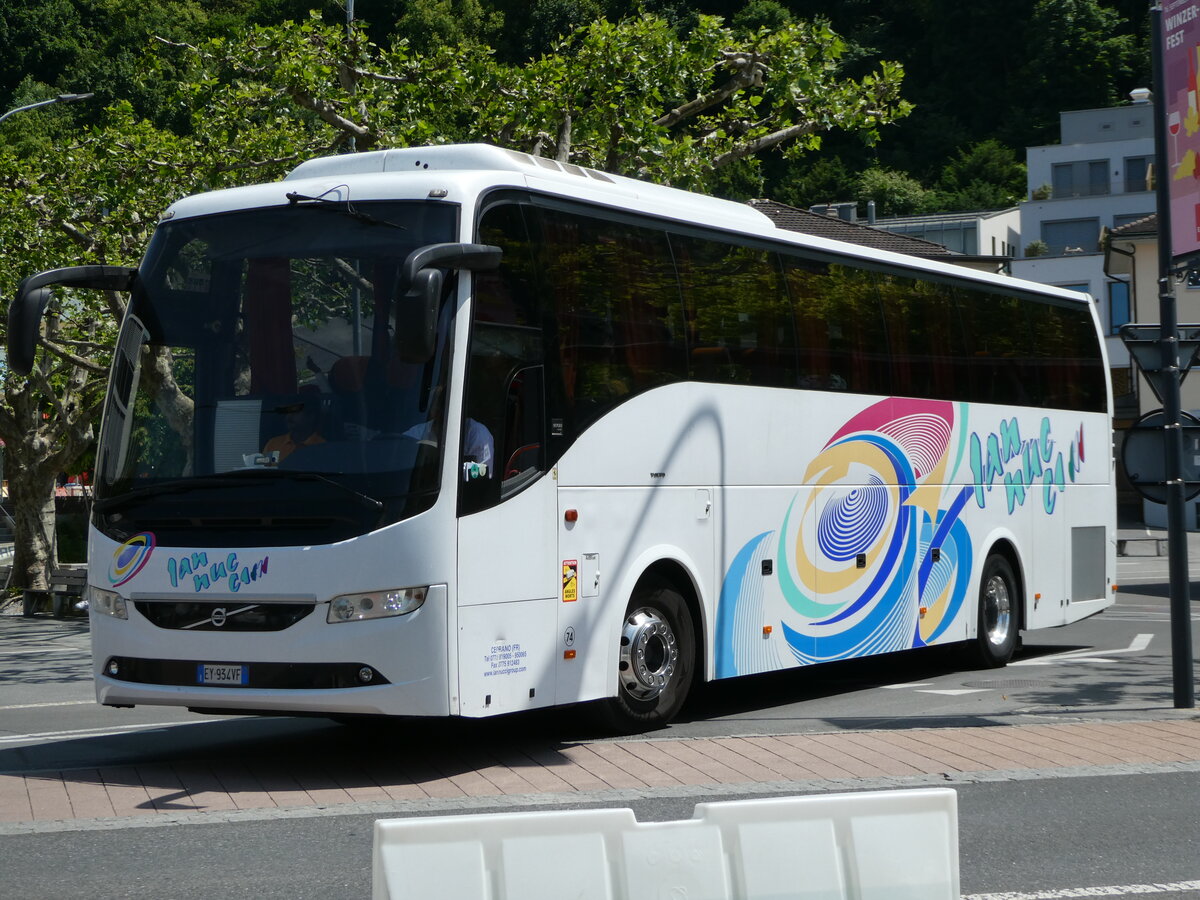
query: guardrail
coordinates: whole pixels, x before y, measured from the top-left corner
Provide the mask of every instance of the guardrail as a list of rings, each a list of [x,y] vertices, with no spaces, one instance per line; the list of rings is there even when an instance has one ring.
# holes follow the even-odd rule
[[[630,808],[384,819],[374,823],[373,897],[377,900],[562,900],[659,900],[664,897],[700,900],[762,900],[795,896],[811,900],[956,900],[959,896],[959,861],[956,793],[948,787],[697,804],[692,820],[639,824]]]

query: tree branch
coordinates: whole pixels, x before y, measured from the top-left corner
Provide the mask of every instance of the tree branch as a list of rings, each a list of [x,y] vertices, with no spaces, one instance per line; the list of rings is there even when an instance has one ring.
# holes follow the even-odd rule
[[[371,130],[352,121],[339,114],[332,103],[315,98],[297,89],[290,89],[288,93],[298,105],[316,113],[323,121],[339,130],[350,134],[363,141],[365,146],[373,143],[375,138]]]
[[[309,158],[306,154],[297,153],[282,157],[278,157],[262,160],[253,160],[227,164],[218,164],[215,168],[216,172],[221,173],[266,168],[294,162]]]
[[[197,47],[186,43],[172,41],[155,34],[152,39],[166,46],[176,49],[185,49],[195,53],[198,55],[202,55]]]
[[[726,50],[723,54],[724,64],[735,69],[735,74],[723,85],[704,95],[678,107],[655,121],[655,125],[661,127],[670,127],[687,118],[693,117],[706,109],[719,105],[739,91],[749,87],[759,86],[766,71],[766,65],[757,54],[735,53]]]
[[[716,157],[711,165],[716,169],[743,158],[754,155],[783,143],[816,131],[818,127],[815,122],[806,122],[787,127],[735,146],[728,151]]]
[[[557,162],[565,164],[569,162],[571,146],[572,120],[570,112],[566,111],[556,139],[556,153],[555,158]]]
[[[347,66],[345,68],[352,74],[361,78],[389,84],[412,84],[417,83],[417,78],[410,76],[395,76]]]
[[[43,339],[39,342],[42,347],[59,359],[69,364],[100,375],[106,375],[109,370],[106,366],[84,358],[70,352],[63,347],[47,339]]]

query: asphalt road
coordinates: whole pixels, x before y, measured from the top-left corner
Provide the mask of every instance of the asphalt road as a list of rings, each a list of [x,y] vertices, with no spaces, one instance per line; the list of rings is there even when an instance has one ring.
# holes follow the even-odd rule
[[[939,650],[713,685],[696,698],[668,736],[687,737],[990,724],[1152,718],[1173,707],[1165,558],[1122,558],[1119,573],[1124,590],[1106,614],[1063,628],[1032,634],[1007,670],[961,671],[953,654]],[[215,766],[291,754],[315,754],[348,765],[386,751],[391,740],[423,740],[432,745],[503,739],[514,732],[550,743],[599,737],[585,716],[571,710],[489,722],[407,723],[388,729],[348,729],[320,719],[210,718],[166,708],[103,709],[92,702],[85,622],[0,618],[0,773],[199,758]],[[0,892],[9,897],[360,897],[369,894],[371,816],[310,808],[209,824],[201,820],[164,827],[118,819],[44,833],[0,832]],[[1042,774],[958,784],[963,894],[1111,887],[1110,895],[1131,893],[1133,884],[1200,881],[1200,771],[1150,771],[1140,774],[1093,774],[1083,767],[1065,777]],[[739,794],[699,791],[658,798],[630,797],[626,802],[643,822],[688,818],[699,799],[735,799]],[[454,814],[492,809],[476,800],[430,808],[416,814]],[[1164,892],[1170,898],[1200,897],[1200,889]],[[1193,615],[1193,641],[1200,647],[1200,616]],[[570,807],[594,805],[581,796]]]
[[[180,900],[235,900],[359,898],[370,896],[371,815],[341,815],[169,827],[140,827],[0,837],[0,879],[5,895],[26,900],[81,898],[176,898]],[[1100,886],[1113,887],[1200,880],[1195,798],[1200,795],[1200,773],[996,782],[958,786],[962,888],[964,895],[1006,891],[1037,892]],[[690,818],[696,798],[628,801],[640,822]],[[1165,900],[1200,897],[1197,890],[1158,893]]]

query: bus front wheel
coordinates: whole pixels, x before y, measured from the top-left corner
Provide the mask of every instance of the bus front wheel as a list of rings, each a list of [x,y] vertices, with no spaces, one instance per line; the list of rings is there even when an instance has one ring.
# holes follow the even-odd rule
[[[664,583],[657,582],[639,587],[628,605],[622,625],[619,646],[617,696],[607,701],[605,717],[609,725],[623,732],[642,731],[664,726],[677,714],[686,699],[693,679],[695,664],[695,639],[693,622],[683,598],[675,589]]]
[[[1015,650],[1018,637],[1018,603],[1019,597],[1016,579],[1010,564],[1005,557],[997,554],[988,557],[984,565],[979,590],[977,636],[971,647],[973,661],[982,668],[997,668],[1007,665]]]

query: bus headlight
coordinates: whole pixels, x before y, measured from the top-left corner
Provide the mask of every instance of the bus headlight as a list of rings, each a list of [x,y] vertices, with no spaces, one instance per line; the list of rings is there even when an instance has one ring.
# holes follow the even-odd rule
[[[100,614],[111,616],[120,619],[128,619],[126,600],[115,592],[105,590],[89,585],[86,590],[85,595],[90,611]]]
[[[330,603],[327,619],[328,623],[336,623],[404,615],[415,611],[424,603],[428,588],[424,587],[411,588],[349,594],[336,597]]]

